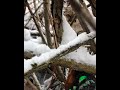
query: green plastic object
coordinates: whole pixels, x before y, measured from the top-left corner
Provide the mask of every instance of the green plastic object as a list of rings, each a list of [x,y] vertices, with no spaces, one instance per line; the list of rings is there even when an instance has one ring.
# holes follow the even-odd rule
[[[79,82],[81,82],[87,78],[87,76],[82,76],[79,78]]]

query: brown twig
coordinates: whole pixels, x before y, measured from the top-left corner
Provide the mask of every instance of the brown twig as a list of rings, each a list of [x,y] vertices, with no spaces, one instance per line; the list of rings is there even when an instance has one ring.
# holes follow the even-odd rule
[[[46,32],[47,42],[49,47],[52,48],[51,34],[50,32],[49,25],[50,27],[49,16],[48,12],[49,10],[49,0],[44,0],[44,14],[45,26]]]
[[[70,3],[73,9],[76,13],[79,19],[81,20],[82,17],[91,27],[92,27],[95,32],[96,30],[96,25],[93,19],[93,18],[89,12],[87,8],[87,6],[86,8],[84,3],[79,1],[80,0],[69,0]],[[78,2],[77,3],[77,1],[78,1]]]
[[[35,11],[33,15],[35,16],[36,13],[42,5],[44,3],[40,3],[42,4],[36,9],[35,10]],[[25,25],[25,27],[26,27],[32,18],[32,16],[31,16],[28,21]],[[36,16],[36,18],[37,18],[37,17]]]
[[[32,74],[32,75],[35,82],[35,86],[36,86],[38,90],[42,90],[41,87],[40,83],[39,82],[35,73]]]
[[[36,86],[28,79],[30,78],[26,78],[27,82],[31,87],[33,90],[37,90]],[[25,87],[25,86],[24,85],[24,87]]]
[[[42,39],[44,44],[47,44],[44,37],[42,32],[41,31],[40,26],[37,21],[32,11],[31,10],[30,6],[29,6],[28,2],[26,2],[26,6],[27,6],[32,17],[36,26],[39,33]]]

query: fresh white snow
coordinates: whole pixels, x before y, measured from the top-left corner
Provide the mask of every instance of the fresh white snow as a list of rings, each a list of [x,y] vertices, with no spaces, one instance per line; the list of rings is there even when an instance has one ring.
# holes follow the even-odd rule
[[[76,32],[75,32],[67,21],[65,16],[63,14],[63,24],[62,22],[63,28],[63,34],[62,38],[61,45],[64,44],[65,44],[71,41],[77,37],[77,36]]]
[[[30,30],[30,33],[33,34],[38,34],[39,33],[38,30]]]
[[[30,51],[34,52],[32,53],[36,55],[41,55],[43,53],[50,51],[50,49],[47,45],[43,44],[39,44],[29,40],[30,41],[24,41],[24,51],[28,52]]]
[[[42,38],[40,37],[36,37],[36,39],[30,39],[31,41],[36,43],[40,44],[44,43],[42,41]]]
[[[64,45],[62,45],[59,47],[57,48],[59,49],[54,49],[49,51],[49,52],[44,53],[39,56],[36,56],[31,59],[29,59],[24,62],[24,67],[25,65],[24,69],[24,73],[26,73],[30,70],[32,69],[31,66],[31,64],[35,64],[36,63],[38,65],[40,65],[46,62],[47,62],[54,57],[64,51],[69,49],[70,47],[75,45],[79,43],[83,43],[83,42],[88,40],[93,37],[95,36],[89,36],[89,34],[83,33],[81,34],[72,41]],[[87,64],[89,63],[83,62]],[[81,63],[80,60],[79,63]]]
[[[96,55],[91,55],[87,50],[87,48],[83,47],[81,47],[79,48],[73,52],[70,53],[65,56],[66,58],[76,60],[76,62],[81,63],[86,63],[90,65],[96,65]],[[64,32],[63,30],[62,44],[66,44],[75,39],[77,36],[76,32],[74,31],[67,21],[64,15],[63,18],[63,28]],[[73,43],[77,43],[75,42],[80,41],[76,39],[75,41],[70,44],[71,46],[72,44]],[[95,33],[90,33],[93,34]],[[62,47],[61,45],[60,47]]]
[[[27,41],[31,39],[32,38],[29,31],[30,30],[24,29],[24,41]]]

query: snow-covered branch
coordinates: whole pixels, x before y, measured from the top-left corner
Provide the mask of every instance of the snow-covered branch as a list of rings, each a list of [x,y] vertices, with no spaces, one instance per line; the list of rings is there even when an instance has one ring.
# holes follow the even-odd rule
[[[53,49],[48,52],[44,53],[40,56],[36,56],[30,59],[26,60],[24,58],[24,75],[30,74],[39,69],[43,69],[41,68],[46,67],[53,62],[57,62],[62,56],[64,56],[69,53],[72,52],[77,49],[84,44],[89,40],[95,38],[95,33],[91,33],[87,34],[85,33],[80,34],[77,38],[76,38],[72,41],[71,41],[68,43],[64,45],[62,45],[56,49]],[[88,63],[85,64],[89,65]],[[95,65],[92,66],[95,67]],[[93,70],[95,70],[94,68]]]

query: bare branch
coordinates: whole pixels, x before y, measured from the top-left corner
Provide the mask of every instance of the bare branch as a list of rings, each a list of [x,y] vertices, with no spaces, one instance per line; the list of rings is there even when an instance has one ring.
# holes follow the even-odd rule
[[[81,17],[85,19],[85,21],[87,21],[93,29],[95,32],[96,28],[96,25],[93,19],[93,18],[89,12],[87,8],[87,7],[84,6],[83,2],[81,2],[78,0],[69,0],[70,3],[72,7],[76,13],[79,19],[81,20]]]
[[[40,83],[39,82],[35,73],[31,74],[33,75],[33,78],[35,82],[35,86],[36,86],[38,90],[42,90],[41,87]]]
[[[37,21],[34,15],[33,14],[33,13],[30,7],[28,2],[26,2],[26,6],[27,6],[31,15],[32,16],[34,17],[32,17],[37,28],[37,30],[38,30],[41,37],[43,41],[43,43],[47,44],[46,43],[45,39],[41,31],[40,26]]]
[[[33,13],[34,17],[36,13],[42,5],[44,3],[41,3],[39,7],[36,9],[35,10],[34,15]],[[31,20],[32,18],[32,16],[31,16],[28,21],[25,25],[25,28]],[[41,12],[41,14],[42,14],[42,13]]]
[[[24,86],[24,90],[30,90],[28,89],[33,90],[38,90],[34,84],[28,79],[30,78],[26,78],[26,85]]]

